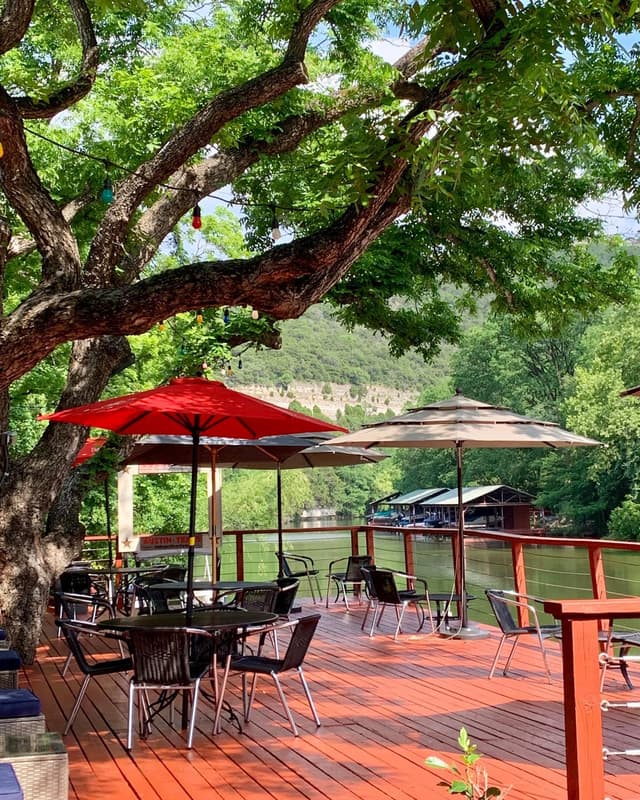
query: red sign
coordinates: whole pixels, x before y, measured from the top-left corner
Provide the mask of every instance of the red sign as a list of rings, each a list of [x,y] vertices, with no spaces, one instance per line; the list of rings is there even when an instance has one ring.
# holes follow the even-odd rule
[[[168,549],[187,548],[189,544],[189,536],[186,534],[158,534],[155,535],[140,537],[140,549],[145,550]],[[196,548],[201,548],[203,544],[203,534],[196,534],[195,539],[195,544]]]

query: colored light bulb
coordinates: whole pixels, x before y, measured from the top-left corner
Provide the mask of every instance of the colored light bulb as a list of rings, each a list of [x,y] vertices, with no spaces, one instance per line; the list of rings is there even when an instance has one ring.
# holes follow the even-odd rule
[[[112,183],[108,175],[104,180],[103,186],[101,192],[101,199],[104,203],[109,204],[113,202],[114,196],[114,192]]]
[[[201,210],[200,205],[196,204],[193,209],[192,218],[192,227],[195,229],[200,229],[202,226]]]

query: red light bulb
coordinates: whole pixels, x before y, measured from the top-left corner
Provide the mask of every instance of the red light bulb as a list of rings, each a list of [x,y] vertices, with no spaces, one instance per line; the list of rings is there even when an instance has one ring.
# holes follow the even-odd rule
[[[192,227],[195,229],[200,229],[202,226],[201,210],[199,205],[196,204],[193,210],[192,217]]]

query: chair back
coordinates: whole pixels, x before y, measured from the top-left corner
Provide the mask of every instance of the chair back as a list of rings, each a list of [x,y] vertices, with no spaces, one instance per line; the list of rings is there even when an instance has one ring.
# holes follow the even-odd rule
[[[134,670],[134,682],[170,686],[184,686],[191,682],[195,673],[201,674],[211,663],[213,638],[201,630],[194,630],[187,628],[132,628],[129,632],[129,646],[132,654]],[[200,641],[194,637],[207,638],[209,647],[202,648],[193,646]],[[194,655],[197,655],[197,664],[193,663]]]
[[[297,669],[303,662],[321,617],[320,613],[304,617],[299,620],[292,634],[281,668],[282,670]]]
[[[290,566],[285,555],[281,552],[276,552],[275,554],[277,559],[278,559],[280,571],[282,576],[290,578],[292,577],[292,571]]]
[[[375,595],[380,603],[386,603],[396,605],[401,605],[402,601],[397,588],[393,571],[381,569],[376,569],[370,573],[371,575],[375,591]]]
[[[186,568],[178,565],[171,565],[163,568],[161,575],[163,580],[180,582],[185,581],[187,570]]]
[[[152,614],[165,613],[181,610],[184,606],[181,590],[168,590],[152,588],[148,587],[145,591],[150,613]]]
[[[299,579],[284,577],[277,579],[278,588],[278,592],[273,610],[276,613],[281,616],[287,616],[292,610],[300,583]]]
[[[270,612],[274,610],[279,591],[277,587],[254,587],[243,590],[240,602],[241,607],[249,611],[266,611]]]
[[[60,591],[64,593],[68,593],[89,595],[91,593],[92,585],[90,574],[87,569],[73,567],[65,570],[59,575],[59,581]]]
[[[486,589],[485,593],[493,611],[500,628],[504,634],[512,633],[519,627],[517,622],[512,613],[511,607],[505,600],[506,595],[503,590]]]
[[[374,573],[377,567],[371,563],[360,568],[363,580],[365,584],[365,589],[367,594],[370,599],[377,599],[375,587],[373,579],[373,571]]]
[[[364,580],[362,573],[362,567],[371,565],[372,557],[369,555],[353,555],[348,558],[344,581],[347,582],[359,582]]]

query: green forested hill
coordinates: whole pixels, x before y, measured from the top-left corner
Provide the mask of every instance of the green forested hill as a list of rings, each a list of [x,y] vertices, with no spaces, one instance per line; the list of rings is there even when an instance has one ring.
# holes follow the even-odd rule
[[[382,337],[364,329],[359,329],[349,332],[332,317],[328,305],[316,305],[308,310],[301,319],[285,321],[282,325],[282,349],[278,351],[250,351],[242,355],[242,368],[237,370],[237,361],[232,364],[236,384],[242,385],[253,384],[264,386],[287,386],[294,381],[314,383],[347,383],[356,386],[381,385],[403,390],[427,387],[438,382],[448,374],[449,351],[445,350],[439,360],[431,365],[426,365],[418,354],[408,354],[400,358],[394,358],[389,355],[386,342]]]

